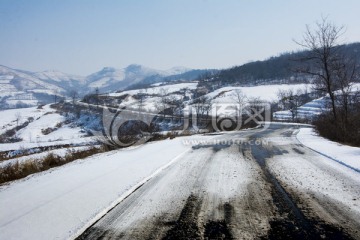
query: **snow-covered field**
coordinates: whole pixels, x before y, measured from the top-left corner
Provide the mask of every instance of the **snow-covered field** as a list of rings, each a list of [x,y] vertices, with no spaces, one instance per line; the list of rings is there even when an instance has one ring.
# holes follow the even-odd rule
[[[63,124],[66,118],[55,111],[57,110],[50,108],[50,105],[46,105],[40,109],[36,107],[6,110],[0,111],[0,134],[2,134],[6,131],[24,123],[30,118],[34,119],[25,127],[21,129],[16,133],[16,137],[22,139],[22,141],[14,143],[8,143],[0,144],[0,151],[6,151],[20,149],[24,149],[45,146],[49,146],[71,144],[76,144],[76,145],[89,143],[95,140],[91,137],[86,137],[86,134],[82,131],[80,127],[71,127],[67,124]],[[49,128],[53,128],[47,135],[44,131]]]
[[[251,87],[224,87],[207,94],[206,96],[212,99],[218,103],[228,103],[234,102],[234,95],[236,90],[238,89],[249,99],[254,98],[258,98],[265,101],[273,101],[277,100],[277,94],[279,90],[284,90],[293,89],[294,91],[301,90],[306,90],[311,91],[311,84],[296,84],[292,85],[284,84],[276,84],[274,85],[263,85]]]
[[[21,125],[23,123],[27,121],[29,117],[36,119],[48,112],[54,112],[54,110],[52,109],[47,105],[40,109],[36,107],[17,109],[4,110],[0,111],[0,134],[4,133],[5,131],[10,129],[16,127],[17,124]],[[19,119],[19,121],[18,122],[15,120]]]
[[[114,97],[129,95],[120,105],[129,106],[136,109],[140,109],[148,111],[156,111],[158,105],[161,100],[161,95],[165,93],[169,97],[176,99],[182,99],[183,95],[176,94],[176,92],[186,88],[190,90],[195,90],[197,86],[197,82],[193,82],[187,83],[172,84],[160,86],[156,86],[145,89],[131,90],[118,93],[110,93],[109,96]],[[251,87],[224,87],[216,90],[205,95],[205,97],[211,99],[212,103],[219,104],[226,104],[237,103],[235,95],[235,90],[240,90],[246,97],[245,101],[257,98],[264,101],[269,101],[269,102],[277,100],[277,94],[279,90],[285,90],[292,89],[295,91],[299,90],[306,91],[304,90],[311,91],[311,84],[300,84],[288,85],[282,84],[284,85],[263,85]],[[143,100],[140,107],[139,101],[131,96],[133,96],[140,93],[147,95]],[[191,93],[185,93],[191,101],[192,98]]]
[[[84,137],[85,134],[81,133],[81,129],[77,127],[75,128],[71,128],[67,125],[60,127],[57,130],[57,125],[62,123],[65,121],[65,117],[57,113],[49,113],[42,116],[37,120],[32,122],[26,127],[18,131],[17,136],[25,142],[47,142],[64,140],[71,139],[75,139],[79,138]],[[48,128],[56,129],[49,134],[44,134],[42,131]]]

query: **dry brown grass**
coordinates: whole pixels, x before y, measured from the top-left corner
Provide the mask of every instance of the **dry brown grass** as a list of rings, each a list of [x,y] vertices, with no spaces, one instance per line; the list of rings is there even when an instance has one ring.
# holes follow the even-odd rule
[[[48,170],[48,169],[60,166],[78,159],[86,158],[97,153],[100,153],[106,150],[102,147],[100,148],[94,147],[86,150],[69,150],[64,157],[59,156],[52,153],[50,153],[41,159],[34,160],[30,160],[25,162],[20,162],[22,163],[17,162],[13,164],[9,164],[3,167],[0,167],[0,184],[19,179],[24,178],[32,174]]]

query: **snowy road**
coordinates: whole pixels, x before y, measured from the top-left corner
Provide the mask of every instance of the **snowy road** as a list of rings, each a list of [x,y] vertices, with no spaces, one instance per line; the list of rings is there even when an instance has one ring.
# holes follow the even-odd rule
[[[81,235],[78,239],[255,239],[259,238],[272,239],[360,239],[360,173],[325,157],[300,144],[294,135],[298,127],[289,125],[273,124],[266,130],[256,130],[220,135],[208,142],[196,145],[173,164],[137,189]],[[235,140],[244,138],[250,141],[240,143]]]

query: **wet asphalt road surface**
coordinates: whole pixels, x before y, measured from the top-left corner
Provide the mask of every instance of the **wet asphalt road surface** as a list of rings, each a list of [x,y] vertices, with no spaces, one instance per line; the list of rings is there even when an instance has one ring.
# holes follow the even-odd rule
[[[280,171],[269,167],[270,160],[275,165],[277,158],[288,159],[299,158],[315,170],[331,176],[331,182],[341,181],[350,187],[347,193],[351,193],[356,199],[360,199],[360,177],[354,179],[347,176],[343,166],[335,168],[318,160],[318,154],[301,145],[294,136],[298,126],[272,124],[269,128],[223,134],[214,137],[217,142],[211,141],[193,146],[191,151],[176,162],[136,190],[81,235],[77,239],[303,239],[360,239],[360,216],[342,203],[309,191],[295,188],[286,179],[292,177],[292,172],[286,170]],[[233,141],[237,139],[247,139],[245,141]]]

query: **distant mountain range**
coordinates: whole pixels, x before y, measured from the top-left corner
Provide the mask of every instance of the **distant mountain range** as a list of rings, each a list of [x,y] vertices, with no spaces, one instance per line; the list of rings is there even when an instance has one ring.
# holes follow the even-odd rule
[[[139,85],[149,85],[153,83],[164,81],[191,80],[198,78],[200,74],[207,72],[207,70],[195,70],[182,67],[175,67],[168,70],[156,70],[139,65],[134,64],[122,69],[118,69],[111,67],[104,67],[103,69],[88,76],[79,76],[51,70],[40,72],[33,72],[15,69],[0,65],[0,104],[5,104],[5,101],[10,102],[12,101],[12,105],[17,104],[18,102],[35,104],[37,100],[41,100],[46,102],[45,98],[49,100],[49,96],[56,94],[63,96],[72,91],[75,90],[81,95],[88,93],[93,92],[97,89],[101,92],[113,92],[125,89]],[[47,98],[45,95],[49,95]]]
[[[144,79],[151,76],[159,76],[163,78],[175,75],[179,75],[191,71],[191,69],[180,67],[170,69],[165,71],[152,69],[139,65],[132,64],[123,69],[118,69],[111,67],[105,67],[101,70],[85,77],[81,76],[73,75],[57,71],[32,72],[14,69],[0,65],[0,80],[9,80],[8,83],[15,86],[19,90],[47,89],[51,90],[64,91],[74,88],[82,87],[84,91],[86,91],[97,88],[101,91],[113,91],[125,88],[138,83]]]
[[[68,93],[75,90],[81,95],[94,92],[96,88],[102,93],[111,92],[115,92],[127,89],[143,88],[154,83],[163,82],[192,81],[199,80],[199,87],[205,87],[212,91],[223,86],[251,86],[263,84],[282,84],[303,83],[309,80],[308,76],[295,73],[294,71],[301,63],[297,61],[306,51],[287,53],[261,61],[255,61],[231,68],[222,70],[197,70],[181,67],[177,67],[167,70],[157,70],[134,64],[122,69],[118,69],[111,67],[104,67],[103,69],[88,76],[80,76],[68,74],[56,71],[32,72],[14,69],[0,65],[0,108],[4,108],[6,104],[11,105],[18,104],[19,102],[26,102],[34,105],[38,101],[51,102],[54,94],[65,96]],[[351,43],[343,46],[343,50],[348,54],[356,58],[360,63],[360,43]]]

